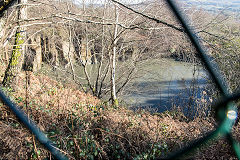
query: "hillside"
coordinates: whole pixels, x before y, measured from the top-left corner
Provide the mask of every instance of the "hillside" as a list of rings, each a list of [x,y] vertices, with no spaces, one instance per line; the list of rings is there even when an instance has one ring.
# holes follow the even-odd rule
[[[166,155],[169,152],[182,147],[192,140],[201,137],[208,131],[213,129],[215,125],[206,120],[195,119],[194,121],[189,121],[179,112],[169,112],[153,115],[143,110],[134,112],[123,107],[114,107],[101,103],[101,101],[94,97],[68,85],[64,86],[60,83],[53,80],[48,77],[41,74],[36,75],[29,72],[22,72],[18,78],[18,84],[14,91],[6,89],[9,95],[35,122],[62,151],[71,159],[148,159]],[[41,146],[29,132],[16,118],[8,108],[1,103],[0,106],[0,156],[4,159],[43,159],[52,157],[48,151]],[[194,159],[207,159],[211,157],[211,159],[228,159],[233,156],[229,146],[222,140],[213,144],[205,150],[200,150],[194,155]],[[30,83],[26,87],[26,74]]]
[[[212,13],[220,14],[218,13],[223,12],[227,15],[234,15],[239,18],[240,8],[240,1],[238,0],[179,0],[181,1],[189,7],[194,7],[201,8]]]
[[[34,1],[28,0],[26,5],[22,3],[13,6],[2,16],[0,28],[0,87],[38,126],[70,160],[87,159],[117,159],[128,159],[133,160],[152,159],[163,157],[188,145],[194,140],[202,137],[217,127],[211,103],[219,98],[219,93],[209,77],[204,77],[207,82],[206,87],[202,80],[198,85],[197,78],[190,79],[184,72],[184,78],[173,80],[171,75],[167,80],[162,79],[169,74],[160,75],[161,70],[166,70],[175,76],[182,68],[172,62],[178,62],[182,65],[190,65],[193,69],[189,70],[189,75],[198,75],[198,68],[201,64],[198,54],[190,42],[181,26],[167,7],[165,1],[151,1],[145,3],[129,5],[132,9],[107,1],[102,5],[94,5],[94,1],[77,5],[72,1]],[[220,71],[230,86],[229,91],[234,92],[240,88],[240,53],[240,41],[239,22],[224,14],[216,15],[193,7],[186,10],[192,26],[196,28],[196,33],[212,60],[219,64]],[[5,104],[0,103],[0,159],[37,159],[42,160],[53,159],[52,155],[35,138],[14,115]],[[182,159],[237,159],[226,139],[222,138],[196,150],[194,154],[187,155]],[[137,106],[134,110],[129,109],[134,106],[127,106],[123,95],[127,90],[135,95],[143,93],[161,108],[167,107],[160,105],[159,101],[167,100],[171,103],[166,103],[170,109],[162,113],[145,111],[142,105]],[[232,130],[235,139],[240,141],[240,124],[238,121]],[[184,98],[186,103],[179,104],[169,96],[173,96],[180,101]],[[187,117],[182,113],[185,108],[188,115],[194,115]],[[133,80],[142,78],[141,85]],[[206,6],[212,7],[215,3],[206,3]],[[167,90],[161,90],[160,85],[164,86]],[[178,92],[177,85],[182,89]],[[161,67],[165,64],[167,69]],[[223,115],[229,116],[224,111]],[[162,98],[165,93],[166,99]],[[199,90],[204,86],[204,90]],[[184,97],[182,93],[187,93]]]

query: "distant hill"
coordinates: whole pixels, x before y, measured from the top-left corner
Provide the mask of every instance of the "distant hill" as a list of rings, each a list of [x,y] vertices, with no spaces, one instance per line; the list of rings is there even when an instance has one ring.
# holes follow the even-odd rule
[[[180,1],[186,4],[186,7],[190,7],[194,6],[198,8],[201,8],[214,13],[219,13],[219,12],[224,10],[224,13],[227,14],[233,14],[237,16],[239,16],[240,10],[240,0],[180,0]]]
[[[178,0],[178,2],[182,3],[184,8],[189,8],[194,7],[205,10],[212,13],[217,14],[221,12],[224,14],[229,15],[234,15],[235,17],[240,19],[240,0]],[[127,0],[125,0],[124,3],[125,4],[129,5],[129,6],[134,8],[135,7],[146,6],[154,1],[152,0],[148,0],[138,1],[135,3],[127,3]],[[86,3],[86,6],[95,7],[103,7],[103,3],[96,1],[92,1],[95,3]],[[81,1],[77,1],[74,3],[80,7],[82,7],[83,3],[82,5]]]

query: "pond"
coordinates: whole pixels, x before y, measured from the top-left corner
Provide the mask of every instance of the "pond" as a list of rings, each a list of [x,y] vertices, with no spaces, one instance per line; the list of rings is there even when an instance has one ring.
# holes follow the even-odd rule
[[[126,104],[128,107],[134,110],[139,108],[146,109],[152,112],[163,112],[169,110],[176,109],[180,109],[185,115],[190,116],[197,114],[207,109],[205,108],[209,106],[209,98],[205,89],[207,86],[207,75],[202,66],[191,63],[176,61],[174,59],[162,58],[154,59],[142,61],[135,67],[137,71],[130,82],[125,88],[122,94],[118,97],[122,104]],[[44,69],[48,71],[47,75],[57,78],[55,79],[64,83],[72,83],[71,81],[72,77],[70,67],[67,73],[60,70],[49,72],[49,69]],[[93,80],[92,84],[94,84],[94,80],[96,79],[98,65],[94,64],[89,64],[87,70],[88,68],[89,77]],[[122,71],[131,63],[125,62],[117,62],[117,72],[116,74],[117,78],[121,77]],[[75,68],[75,72],[78,77],[84,77],[83,67],[76,65]],[[87,82],[79,78],[78,81],[87,87]],[[101,98],[108,100],[110,95],[106,94]],[[109,85],[110,81],[110,76],[106,79],[108,83],[103,85]]]
[[[207,75],[202,66],[196,65],[192,63],[181,62],[170,59],[161,59],[159,60],[155,60],[147,61],[139,66],[140,68],[144,68],[144,72],[142,69],[142,75],[138,78],[134,79],[126,90],[121,98],[130,108],[135,109],[141,108],[148,109],[154,112],[162,112],[168,110],[179,108],[187,115],[191,112],[191,114],[195,114],[201,110],[206,106],[209,100],[207,93],[205,89],[207,85]]]

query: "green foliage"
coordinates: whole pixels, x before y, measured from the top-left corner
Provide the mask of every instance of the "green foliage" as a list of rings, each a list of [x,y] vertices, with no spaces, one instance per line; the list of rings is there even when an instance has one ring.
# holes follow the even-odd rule
[[[88,159],[90,160],[97,159],[98,155],[100,151],[100,148],[98,148],[94,139],[94,136],[90,134],[92,133],[87,132],[80,138],[79,138],[77,142],[78,142],[79,146],[82,149],[76,154],[78,154],[77,156],[83,159]],[[72,146],[74,145],[73,141],[70,141]]]
[[[16,102],[19,103],[23,102],[24,99],[23,98],[19,96],[19,97],[16,98]]]
[[[57,91],[57,88],[54,87],[48,90],[48,95],[55,95]]]
[[[27,143],[26,145],[29,149],[31,152],[30,151],[30,155],[29,159],[34,160],[38,159],[38,158],[41,154],[41,150],[40,149],[36,150],[35,149],[33,144],[31,143]]]
[[[133,159],[135,160],[141,160],[156,159],[158,157],[166,155],[168,152],[168,147],[167,143],[163,142],[163,143],[154,144],[150,144],[150,146],[152,149],[142,153],[143,154],[138,155]]]

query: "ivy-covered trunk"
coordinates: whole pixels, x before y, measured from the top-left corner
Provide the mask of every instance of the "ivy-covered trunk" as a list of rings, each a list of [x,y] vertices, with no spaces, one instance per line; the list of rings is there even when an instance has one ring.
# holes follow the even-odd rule
[[[21,71],[24,58],[25,52],[26,51],[24,43],[26,39],[26,32],[25,28],[20,26],[20,24],[18,24],[19,26],[16,32],[15,37],[15,41],[14,46],[12,52],[11,58],[10,58],[8,66],[5,72],[5,75],[2,84],[5,86],[10,86],[14,85],[14,80],[15,82],[16,77],[20,71]],[[27,19],[27,10],[25,4],[27,4],[27,0],[22,0],[18,3],[23,5],[19,5],[19,7],[17,11],[18,13],[18,20],[22,20]]]

